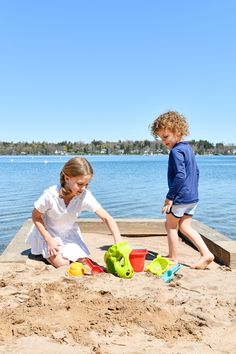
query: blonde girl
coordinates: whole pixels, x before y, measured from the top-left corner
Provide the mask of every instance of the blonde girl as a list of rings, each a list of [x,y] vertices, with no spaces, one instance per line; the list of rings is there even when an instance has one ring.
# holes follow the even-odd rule
[[[115,244],[122,241],[117,224],[109,213],[105,211],[89,190],[87,188],[93,176],[93,170],[91,164],[84,158],[80,157],[76,157],[69,160],[64,166],[60,173],[60,184],[49,187],[34,204],[34,208],[32,214],[33,225],[27,237],[26,241],[31,247],[31,253],[35,255],[41,255],[57,268],[68,264],[72,261],[87,257],[90,253],[82,237],[77,221],[79,214],[83,211],[94,212],[108,227],[113,236]]]

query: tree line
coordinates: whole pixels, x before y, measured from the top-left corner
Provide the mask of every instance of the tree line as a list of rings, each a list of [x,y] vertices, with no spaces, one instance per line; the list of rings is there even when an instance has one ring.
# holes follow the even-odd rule
[[[64,141],[56,143],[44,142],[8,142],[0,141],[0,155],[64,155],[68,154],[79,155],[94,155],[98,154],[117,155],[140,155],[168,154],[167,148],[163,145],[161,141],[139,140],[132,141],[128,140],[115,142],[96,140],[89,142],[91,143]],[[236,146],[233,144],[227,145],[220,143],[213,144],[205,140],[190,140],[189,142],[196,154],[203,155],[211,154],[218,155],[236,155]]]

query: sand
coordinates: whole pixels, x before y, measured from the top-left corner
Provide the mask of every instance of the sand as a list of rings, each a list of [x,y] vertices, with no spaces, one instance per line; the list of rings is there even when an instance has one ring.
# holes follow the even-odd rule
[[[136,273],[132,279],[122,279],[106,272],[95,276],[88,274],[82,277],[69,277],[66,273],[68,267],[57,269],[43,262],[28,258],[25,263],[2,263],[0,273],[0,353],[68,354],[77,353],[117,354],[126,353],[132,354],[181,353],[236,353],[236,271],[213,262],[206,270],[192,270],[188,266],[197,261],[200,255],[193,249],[180,240],[180,260],[184,265],[176,274],[173,281],[168,284],[161,279],[147,272]],[[85,238],[92,254],[91,258],[104,267],[103,256],[105,251],[110,245],[111,237],[106,235],[85,234]],[[124,238],[132,246],[145,247],[153,253],[167,254],[167,242],[166,237]],[[153,256],[148,255],[146,265],[152,260]]]

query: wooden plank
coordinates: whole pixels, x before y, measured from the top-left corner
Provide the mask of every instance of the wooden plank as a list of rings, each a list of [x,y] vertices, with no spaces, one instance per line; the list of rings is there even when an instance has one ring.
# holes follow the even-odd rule
[[[236,269],[236,242],[226,237],[215,230],[193,219],[193,227],[200,233],[210,250],[215,256],[216,261],[233,269]],[[165,226],[165,220],[161,219],[116,219],[118,225],[123,236],[131,237],[160,236],[166,235]],[[25,242],[26,236],[32,225],[31,218],[25,222],[16,235],[4,251],[0,257],[0,262],[25,262],[29,255],[30,251]],[[81,229],[82,233],[108,234],[108,229],[99,219],[78,219],[78,222]],[[187,243],[192,245],[185,236],[180,233],[179,234]]]
[[[214,255],[215,259],[218,263],[223,264],[230,267],[230,268],[235,269],[236,267],[236,241],[232,240],[215,230],[200,222],[196,220],[193,220],[193,226],[199,233],[202,237],[209,249]],[[179,232],[179,236],[183,239],[190,245],[195,248],[191,241],[188,240],[186,236]]]
[[[164,226],[165,221],[161,219],[116,219],[117,224],[119,228],[121,235],[126,236],[136,236],[134,237],[141,236],[161,236],[166,235],[165,224]],[[83,218],[78,220],[78,223],[82,233],[86,233],[90,232],[103,233],[108,234],[109,231],[105,224],[99,219],[87,219]]]

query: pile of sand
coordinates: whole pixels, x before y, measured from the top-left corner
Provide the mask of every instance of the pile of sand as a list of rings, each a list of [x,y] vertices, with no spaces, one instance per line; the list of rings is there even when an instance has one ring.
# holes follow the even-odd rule
[[[168,284],[150,273],[136,273],[132,279],[122,279],[106,273],[93,276],[88,274],[83,277],[70,277],[66,274],[67,268],[57,270],[43,262],[29,259],[23,264],[11,263],[1,264],[0,289],[0,353],[36,353],[58,354],[81,353],[115,353],[141,354],[146,353],[236,353],[236,299],[235,295],[236,283],[236,272],[215,263],[211,264],[208,269],[203,271],[190,269],[188,265],[198,260],[198,253],[182,242],[180,246],[181,261],[185,264],[176,274],[174,280]],[[166,237],[127,238],[131,246],[143,246],[155,253],[165,254],[166,246]],[[91,258],[102,265],[104,252],[109,246],[110,237],[105,235],[95,240],[93,235],[87,234],[86,239],[92,253]],[[146,259],[146,265],[152,259]]]

